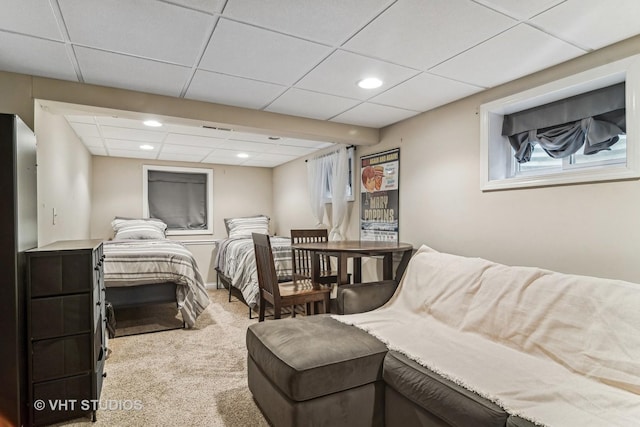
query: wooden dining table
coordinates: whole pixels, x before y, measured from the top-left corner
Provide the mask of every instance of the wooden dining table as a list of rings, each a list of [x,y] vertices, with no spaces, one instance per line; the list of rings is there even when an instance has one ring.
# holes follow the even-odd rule
[[[347,240],[343,241],[334,241],[292,244],[292,249],[308,250],[313,254],[312,275],[315,282],[319,281],[320,273],[320,255],[327,255],[337,258],[337,285],[349,284],[349,277],[347,271],[347,262],[350,257],[353,261],[353,269],[354,283],[362,283],[362,269],[361,258],[366,257],[383,257],[383,280],[400,280],[412,255],[413,247],[410,243],[379,241]],[[394,274],[393,269],[393,253],[402,253],[402,258]]]

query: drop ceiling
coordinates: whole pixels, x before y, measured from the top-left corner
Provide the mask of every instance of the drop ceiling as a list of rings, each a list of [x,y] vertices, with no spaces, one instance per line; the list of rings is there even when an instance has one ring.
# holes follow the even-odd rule
[[[453,101],[524,76],[628,38],[640,34],[640,3],[636,0],[474,0],[172,0],[5,0],[0,18],[0,70],[144,92],[367,127],[381,128]],[[69,114],[66,118],[94,155],[138,155],[161,159],[221,163],[225,154],[232,164],[274,166],[324,147],[332,141],[270,140],[267,135],[226,132],[180,125],[150,131],[134,121],[111,116]],[[383,79],[383,86],[370,90],[360,89],[355,82],[372,75]],[[135,147],[148,138],[158,144],[152,153],[141,154]],[[236,154],[243,149],[251,156],[240,161]]]

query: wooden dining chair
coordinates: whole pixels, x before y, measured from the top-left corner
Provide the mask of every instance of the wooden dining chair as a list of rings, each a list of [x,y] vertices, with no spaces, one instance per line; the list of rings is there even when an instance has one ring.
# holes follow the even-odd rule
[[[312,271],[313,257],[310,251],[298,249],[292,249],[292,274],[294,278],[312,278]],[[307,243],[324,242],[328,241],[328,233],[327,229],[290,229],[291,244],[300,243]],[[319,255],[319,269],[320,271],[319,282],[323,284],[328,284],[337,283],[337,272],[332,269],[329,255]]]
[[[330,312],[329,301],[331,288],[320,284],[314,284],[311,279],[295,279],[290,282],[278,282],[269,236],[265,234],[252,233],[252,237],[254,245],[259,288],[259,321],[264,321],[266,302],[274,306],[274,319],[280,319],[282,307],[291,307],[293,312],[296,305],[315,306],[315,302],[321,302],[325,313]]]

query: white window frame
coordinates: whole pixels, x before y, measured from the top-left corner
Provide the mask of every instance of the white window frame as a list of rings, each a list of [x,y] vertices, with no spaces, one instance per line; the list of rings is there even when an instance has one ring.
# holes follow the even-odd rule
[[[491,102],[481,105],[480,110],[480,187],[482,191],[499,190],[615,180],[640,178],[640,99],[640,55],[635,55],[624,59]],[[503,116],[615,84],[625,81],[625,92],[627,155],[626,164],[604,165],[595,165],[591,167],[574,168],[551,173],[512,175],[511,148],[507,137],[501,135]]]
[[[194,235],[213,234],[213,173],[213,169],[201,168],[180,167],[153,165],[143,165],[142,182],[143,187],[142,204],[143,218],[149,218],[148,187],[148,171],[164,171],[180,173],[193,173],[206,174],[207,178],[207,228],[200,230],[173,230],[167,229],[167,235]]]

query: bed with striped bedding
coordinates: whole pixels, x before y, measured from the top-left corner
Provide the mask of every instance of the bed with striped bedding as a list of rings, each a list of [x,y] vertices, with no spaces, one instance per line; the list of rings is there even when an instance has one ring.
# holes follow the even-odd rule
[[[254,251],[253,240],[249,235],[240,237],[222,239],[218,244],[215,264],[218,275],[222,278],[226,285],[230,285],[240,290],[245,301],[249,307],[253,308],[258,305],[259,297],[257,270]],[[276,270],[278,277],[290,277],[292,273],[291,239],[287,237],[274,236],[270,238]]]
[[[176,302],[186,327],[193,327],[197,318],[210,303],[205,285],[192,253],[180,242],[167,239],[134,239],[108,241],[104,243],[104,279],[106,287],[126,287],[164,283],[176,283]]]

